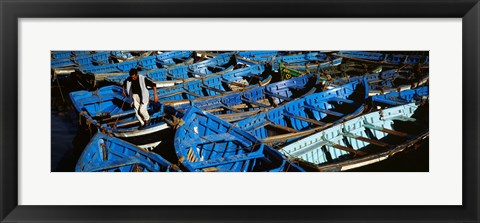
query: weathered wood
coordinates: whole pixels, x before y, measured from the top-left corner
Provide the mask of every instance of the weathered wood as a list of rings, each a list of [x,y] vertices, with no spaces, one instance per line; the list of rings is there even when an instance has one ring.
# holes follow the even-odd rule
[[[289,117],[303,121],[307,122],[320,126],[324,126],[325,124],[326,123],[315,120],[303,117],[293,115],[288,113],[284,113],[283,115]]]
[[[376,145],[381,147],[385,147],[389,145],[389,144],[378,140],[366,138],[366,137],[355,135],[351,133],[344,133],[341,135],[343,135],[350,138],[355,138],[355,139],[370,143],[371,144]]]
[[[269,91],[265,91],[265,94],[271,96],[271,97],[275,97],[286,101],[290,101],[293,99],[277,94]]]
[[[367,153],[362,151],[356,150],[352,148],[344,146],[338,144],[332,143],[333,144],[329,144],[329,146],[334,147],[334,148],[349,152],[353,153],[357,155],[361,155],[362,156],[367,154]]]
[[[338,117],[342,117],[345,115],[343,114],[338,112],[332,111],[325,109],[317,108],[313,106],[309,105],[304,105],[304,108],[311,109],[309,110],[314,110],[320,112],[330,115],[336,116]]]
[[[285,126],[278,125],[272,122],[268,122],[267,125],[272,127],[286,131],[291,133],[295,133],[299,132],[298,130]]]
[[[249,104],[255,105],[266,108],[270,107],[270,106],[259,102],[253,101],[247,98],[243,97],[242,96],[241,100]]]

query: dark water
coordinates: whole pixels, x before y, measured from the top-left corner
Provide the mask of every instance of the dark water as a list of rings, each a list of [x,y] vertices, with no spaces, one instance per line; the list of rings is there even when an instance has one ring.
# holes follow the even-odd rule
[[[51,172],[70,172],[75,170],[75,165],[83,150],[96,130],[90,130],[85,127],[79,126],[76,112],[72,105],[68,96],[68,92],[82,89],[69,81],[63,81],[60,88],[56,83],[52,85],[52,90],[51,94],[52,98],[51,117]],[[396,154],[392,157],[384,161],[355,169],[350,171],[357,172],[422,172],[429,171],[429,145],[427,139],[413,149],[411,149],[405,152]],[[153,150],[171,162],[176,163],[176,157],[173,149],[155,149]],[[172,143],[172,141],[168,142],[165,143]]]

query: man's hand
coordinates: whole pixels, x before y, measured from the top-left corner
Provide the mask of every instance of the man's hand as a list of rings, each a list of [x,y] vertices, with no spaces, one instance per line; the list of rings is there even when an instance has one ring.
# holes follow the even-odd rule
[[[155,94],[154,99],[155,102],[158,103],[158,95]]]
[[[125,98],[127,96],[125,90],[123,90],[122,93]]]

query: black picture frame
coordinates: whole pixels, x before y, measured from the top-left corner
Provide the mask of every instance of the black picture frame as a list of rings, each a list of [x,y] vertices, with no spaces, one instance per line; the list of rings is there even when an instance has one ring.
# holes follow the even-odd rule
[[[298,0],[262,0],[256,1],[242,0],[198,0],[146,0],[140,1],[128,0],[102,1],[78,0],[15,0],[0,0],[1,27],[0,78],[1,87],[0,140],[1,149],[0,164],[0,218],[2,222],[95,222],[99,221],[122,222],[184,222],[188,221],[209,222],[248,222],[385,222],[479,222],[479,169],[478,136],[479,64],[479,26],[480,6],[477,0]],[[463,140],[462,144],[463,154],[463,206],[457,206],[22,206],[18,205],[18,154],[18,101],[10,95],[17,95],[18,87],[18,18],[68,18],[87,17],[91,18],[150,17],[211,17],[215,18],[230,17],[284,17],[297,18],[330,17],[413,18],[463,18],[462,28],[463,60],[462,66],[463,76],[462,82],[463,106]],[[442,148],[448,150],[452,148]]]

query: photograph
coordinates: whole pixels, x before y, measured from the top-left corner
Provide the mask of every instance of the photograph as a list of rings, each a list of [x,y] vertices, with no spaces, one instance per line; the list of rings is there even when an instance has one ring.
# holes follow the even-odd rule
[[[302,50],[167,50],[86,50],[79,51],[51,51],[51,172],[339,172],[343,171],[364,172],[429,172],[429,51],[394,50],[390,51]]]

